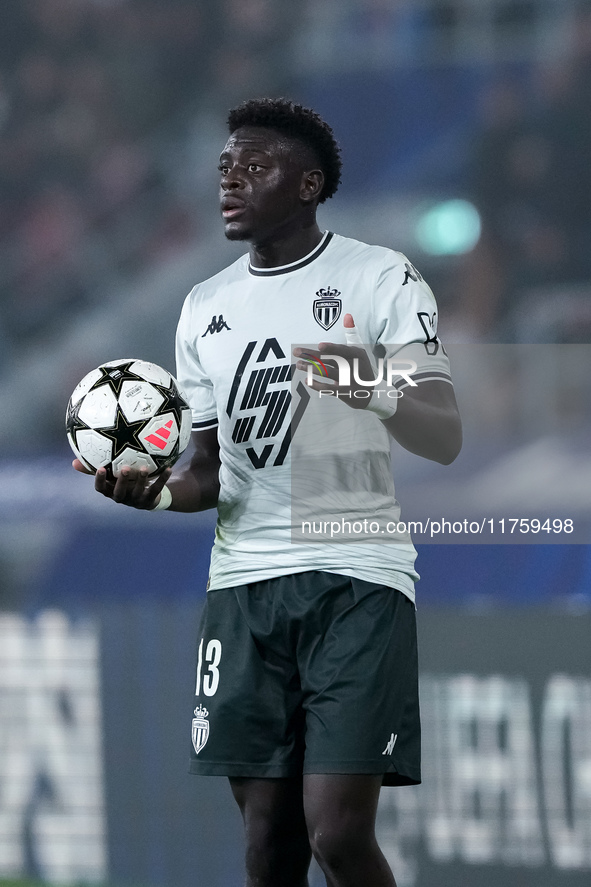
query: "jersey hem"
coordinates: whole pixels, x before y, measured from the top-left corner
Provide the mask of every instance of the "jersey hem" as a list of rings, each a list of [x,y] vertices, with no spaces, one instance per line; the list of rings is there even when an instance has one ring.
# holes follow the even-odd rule
[[[192,430],[203,430],[219,426],[219,422],[217,414],[215,418],[200,420],[192,420]]]
[[[345,568],[331,569],[308,564],[303,566],[279,570],[265,570],[254,573],[245,573],[235,580],[229,580],[217,582],[210,582],[207,589],[207,593],[224,590],[284,576],[308,572],[315,570],[362,580],[362,581],[373,582],[401,592],[415,604],[414,580],[409,576],[401,572],[393,571],[388,579],[371,570],[357,570]]]

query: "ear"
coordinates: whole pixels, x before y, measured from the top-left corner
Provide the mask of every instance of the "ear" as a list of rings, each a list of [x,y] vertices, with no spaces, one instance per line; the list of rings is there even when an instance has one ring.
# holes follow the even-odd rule
[[[324,175],[322,170],[316,169],[303,172],[301,180],[300,191],[300,198],[303,202],[308,203],[318,202],[321,193],[324,186]]]

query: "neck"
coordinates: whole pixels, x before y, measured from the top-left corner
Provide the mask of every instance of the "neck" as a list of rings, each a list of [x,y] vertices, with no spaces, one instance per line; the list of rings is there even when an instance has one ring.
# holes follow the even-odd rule
[[[266,243],[251,243],[249,249],[251,266],[261,268],[271,268],[290,264],[297,261],[310,253],[320,242],[323,235],[315,221],[311,226],[301,229],[282,238],[278,238]]]

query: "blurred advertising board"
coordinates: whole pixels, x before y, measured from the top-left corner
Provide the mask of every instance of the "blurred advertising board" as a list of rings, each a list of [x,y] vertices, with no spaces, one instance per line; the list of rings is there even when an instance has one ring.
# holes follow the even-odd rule
[[[22,873],[55,883],[225,887],[242,882],[241,822],[225,779],[188,776],[197,626],[204,593],[212,531],[211,521],[184,524],[143,515],[140,522],[124,526],[106,521],[69,526],[18,609],[0,611],[0,878]],[[591,622],[587,546],[428,546],[420,551],[419,610],[424,766],[422,787],[383,790],[378,821],[379,839],[401,887],[434,887],[440,883],[564,887],[587,884],[591,873]],[[310,879],[313,887],[324,883],[315,869]]]

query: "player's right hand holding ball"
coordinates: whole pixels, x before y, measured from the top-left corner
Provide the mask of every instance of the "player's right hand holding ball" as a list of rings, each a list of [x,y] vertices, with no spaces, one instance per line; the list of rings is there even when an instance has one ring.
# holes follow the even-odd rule
[[[154,480],[150,480],[147,469],[136,469],[124,466],[116,480],[109,480],[106,468],[98,468],[95,474],[95,487],[96,491],[116,502],[142,510],[153,510],[159,503],[162,490],[166,484],[172,472],[171,468],[166,469]],[[74,469],[85,474],[92,474],[79,459],[75,458],[72,463]]]

